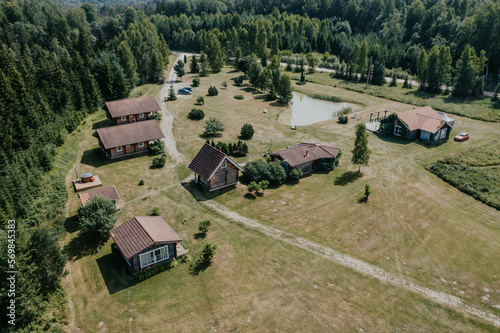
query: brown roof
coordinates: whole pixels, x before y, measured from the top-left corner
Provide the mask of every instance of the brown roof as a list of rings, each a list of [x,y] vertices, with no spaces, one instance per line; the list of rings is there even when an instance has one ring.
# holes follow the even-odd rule
[[[224,153],[217,149],[206,143],[205,143],[188,167],[191,170],[202,177],[206,181],[210,180],[214,173],[222,162],[225,159],[234,165],[240,170],[243,171],[243,169],[235,162]]]
[[[411,132],[418,129],[426,131],[431,133],[435,133],[446,123],[447,123],[445,114],[442,116],[430,106],[427,106],[398,113],[397,116],[405,125]]]
[[[112,200],[116,200],[119,199],[119,196],[116,189],[114,185],[109,185],[111,186],[108,186],[85,192],[79,194],[79,196],[84,206],[95,196],[103,196],[108,198]]]
[[[278,156],[282,159],[286,161],[291,167],[293,167],[316,160],[326,158],[335,158],[341,149],[324,144],[310,143],[301,143],[293,147],[288,148],[273,152],[268,155],[273,156]]]
[[[123,256],[128,259],[134,256],[156,243],[175,242],[180,242],[182,239],[161,216],[139,216],[131,219],[110,231],[110,234]]]
[[[139,122],[97,129],[96,133],[101,140],[106,149],[132,144],[164,138],[165,137],[163,133],[155,120],[148,120]]]
[[[126,99],[114,101],[106,102],[104,108],[108,110],[112,118],[124,116],[157,111],[161,110],[161,109],[155,98],[152,96],[147,96],[145,97],[141,97],[130,99]]]

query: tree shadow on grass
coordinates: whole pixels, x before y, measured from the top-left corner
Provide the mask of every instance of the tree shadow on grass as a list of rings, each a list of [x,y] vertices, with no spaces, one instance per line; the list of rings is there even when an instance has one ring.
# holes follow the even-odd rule
[[[82,157],[80,161],[81,164],[88,165],[94,167],[100,167],[108,164],[112,162],[108,159],[100,148],[95,148],[83,152]]]
[[[362,173],[355,172],[351,171],[346,171],[341,175],[336,178],[334,182],[335,185],[345,186],[346,185],[353,182],[362,177]]]
[[[360,204],[364,203],[365,204],[369,203],[368,202],[368,197],[367,197],[363,195],[363,196],[359,198],[357,202]]]
[[[98,129],[105,127],[111,126],[112,125],[112,121],[108,119],[104,119],[97,122],[94,122],[92,128],[93,129],[95,130]]]
[[[113,246],[112,248],[112,252],[96,260],[98,266],[109,293],[110,295],[139,283],[130,272],[126,266],[122,256],[117,249]]]
[[[190,265],[189,274],[194,275],[192,276],[197,276],[201,273],[203,272],[210,267],[212,263],[199,260]]]
[[[66,218],[66,220],[64,222],[64,227],[66,231],[66,232],[71,233],[77,232],[79,230],[78,225],[78,215],[73,215],[73,216]]]
[[[253,194],[248,192],[248,194],[247,192],[244,196],[245,199],[251,200],[255,200],[256,198],[257,197]]]
[[[206,237],[206,233],[200,232],[198,232],[194,234],[194,239],[198,240],[201,239],[205,239]]]
[[[75,238],[71,239],[71,241],[64,247],[63,251],[64,253],[70,261],[75,261],[84,257],[88,256],[95,255],[98,251],[108,240],[110,236],[96,236],[95,234],[85,233],[80,232]]]

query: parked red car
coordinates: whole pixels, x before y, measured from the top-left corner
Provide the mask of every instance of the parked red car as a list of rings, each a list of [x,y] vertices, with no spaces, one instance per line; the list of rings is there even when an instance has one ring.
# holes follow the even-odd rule
[[[469,134],[464,132],[465,133],[461,133],[455,136],[454,139],[456,141],[465,141],[469,139]]]

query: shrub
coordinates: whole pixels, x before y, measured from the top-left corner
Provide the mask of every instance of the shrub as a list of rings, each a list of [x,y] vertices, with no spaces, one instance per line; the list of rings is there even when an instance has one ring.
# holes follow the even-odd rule
[[[296,81],[296,85],[303,85],[307,82],[298,81],[297,83]]]
[[[205,234],[209,231],[209,227],[211,226],[211,221],[209,220],[204,220],[199,223],[198,229],[200,233]]]
[[[152,163],[152,168],[163,168],[166,162],[166,159],[163,157],[154,157]]]
[[[101,196],[94,196],[86,206],[81,207],[78,214],[79,216],[78,225],[81,231],[85,233],[94,233],[103,236],[108,234],[109,230],[111,230],[116,222],[116,218],[114,214],[116,211],[115,203],[109,198]]]
[[[185,255],[181,257],[180,261],[181,263],[185,263],[191,261],[191,256],[189,254],[185,254]]]
[[[150,145],[150,151],[153,156],[155,156],[161,154],[165,152],[165,142],[160,139],[156,140]]]
[[[194,77],[192,81],[193,87],[199,87],[200,83],[200,78],[198,77]]]
[[[160,208],[158,207],[154,207],[151,212],[151,216],[160,216]]]
[[[337,123],[338,122],[340,124],[347,124],[348,122],[348,117],[346,116],[339,116],[338,119]]]
[[[247,191],[251,193],[252,192],[258,192],[261,188],[259,184],[255,181],[251,181],[248,185],[247,187]]]
[[[303,171],[302,170],[298,168],[294,168],[288,175],[288,178],[295,181],[300,179],[303,175]]]
[[[204,101],[205,101],[203,96],[198,96],[196,100],[197,104],[202,105],[204,105]]]
[[[235,84],[239,86],[243,83],[243,79],[242,77],[238,77],[234,79]]]
[[[243,100],[244,98],[244,96],[242,95],[235,95],[234,98],[239,100]]]
[[[200,109],[193,108],[188,114],[188,118],[192,120],[199,120],[203,119],[205,115],[203,111]]]
[[[143,184],[145,183],[143,179],[141,179],[139,183],[139,186],[145,185]]]
[[[250,124],[247,123],[242,126],[240,134],[241,138],[244,139],[249,140],[253,138],[254,132],[253,126]]]
[[[368,184],[366,184],[365,187],[365,194],[364,192],[365,201],[368,201],[368,199],[371,193],[370,185]]]
[[[214,86],[210,86],[208,90],[208,95],[211,96],[216,96],[218,95],[218,91],[216,87]]]
[[[200,261],[205,264],[209,264],[212,262],[213,258],[216,253],[217,245],[207,242],[202,250],[200,254]]]
[[[175,91],[175,90],[172,84],[171,83],[169,90],[169,94],[167,98],[169,101],[173,101],[177,99],[177,97]]]
[[[154,111],[150,116],[150,118],[157,120],[157,122],[160,122],[162,118],[162,113],[158,111]]]
[[[221,83],[222,87],[226,89],[227,87],[227,83],[228,82],[224,81]]]

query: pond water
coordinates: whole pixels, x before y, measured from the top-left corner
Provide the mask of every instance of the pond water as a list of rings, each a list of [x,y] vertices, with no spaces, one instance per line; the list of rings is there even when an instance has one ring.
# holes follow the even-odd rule
[[[292,115],[290,125],[302,126],[309,125],[319,122],[332,119],[337,118],[339,113],[345,108],[351,107],[353,111],[360,109],[358,105],[347,103],[336,103],[312,98],[302,93],[293,92],[291,108]]]

